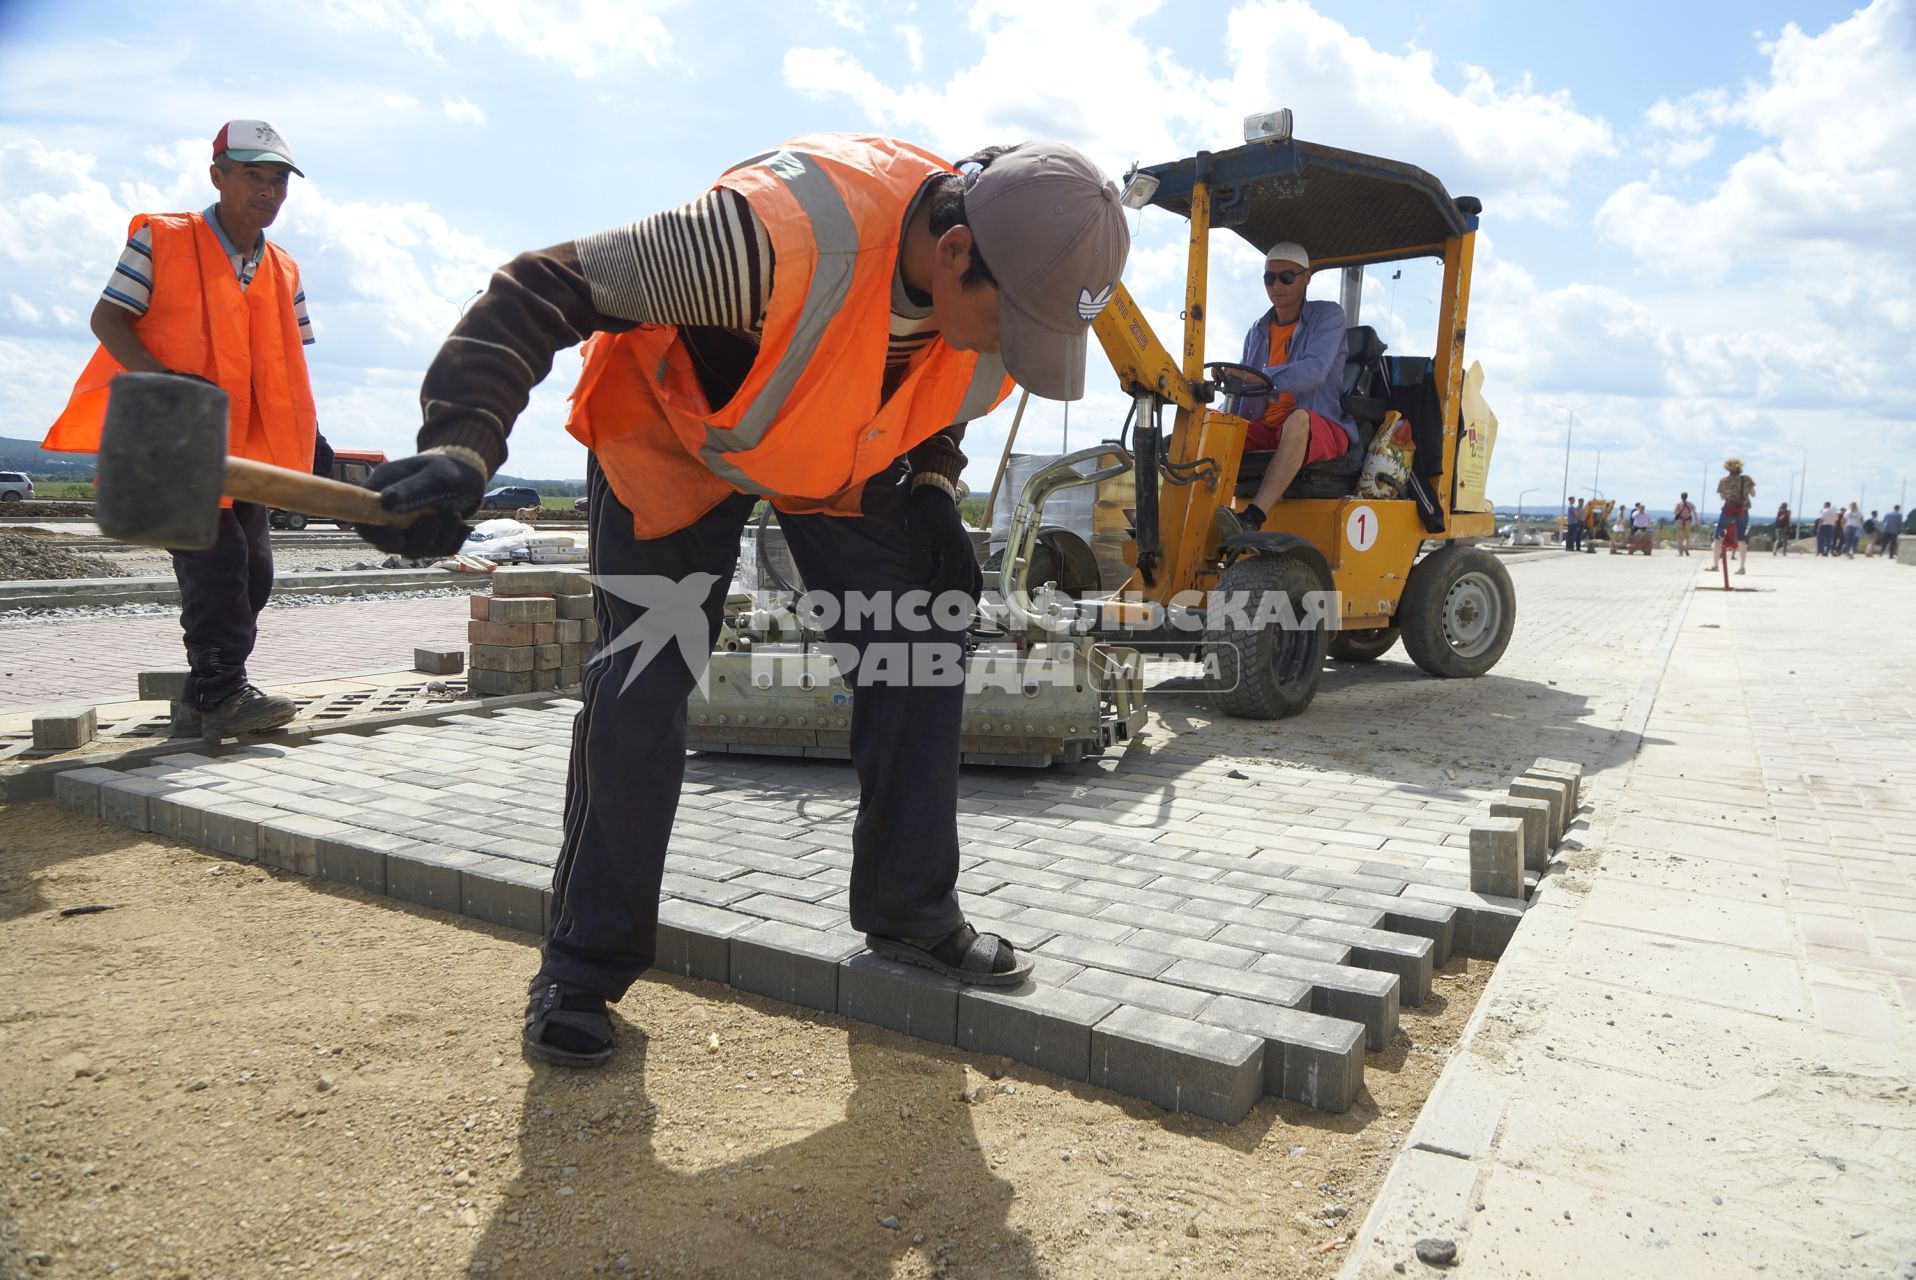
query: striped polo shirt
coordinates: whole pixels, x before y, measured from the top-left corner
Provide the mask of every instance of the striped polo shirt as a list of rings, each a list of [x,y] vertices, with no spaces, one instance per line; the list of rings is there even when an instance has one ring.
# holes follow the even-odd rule
[[[104,299],[138,315],[145,315],[151,303],[152,277],[151,226],[142,225],[129,240],[102,295]],[[262,235],[250,254],[241,252],[232,244],[215,215],[217,208],[214,204],[202,213],[229,260],[242,291],[250,285],[263,254],[266,238]],[[302,280],[294,297],[294,309],[303,345],[312,345],[315,341],[308,313]]]

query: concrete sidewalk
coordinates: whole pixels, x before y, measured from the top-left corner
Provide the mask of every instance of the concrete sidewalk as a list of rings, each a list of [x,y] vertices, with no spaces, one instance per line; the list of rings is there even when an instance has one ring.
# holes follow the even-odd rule
[[[1469,1275],[1916,1275],[1916,743],[1910,732],[1916,699],[1908,674],[1916,657],[1916,576],[1893,563],[1752,557],[1746,592],[1697,591],[1677,614],[1618,747],[1584,852],[1567,856],[1540,892],[1355,1245],[1347,1277],[1431,1273],[1414,1252],[1421,1237],[1455,1240],[1460,1268]],[[1829,620],[1840,639],[1805,650],[1810,620]]]

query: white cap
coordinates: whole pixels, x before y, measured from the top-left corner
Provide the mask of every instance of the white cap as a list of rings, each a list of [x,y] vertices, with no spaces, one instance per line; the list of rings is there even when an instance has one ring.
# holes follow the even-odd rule
[[[1267,253],[1266,262],[1286,261],[1294,263],[1306,270],[1310,269],[1310,259],[1303,247],[1295,242],[1282,242],[1272,247]]]

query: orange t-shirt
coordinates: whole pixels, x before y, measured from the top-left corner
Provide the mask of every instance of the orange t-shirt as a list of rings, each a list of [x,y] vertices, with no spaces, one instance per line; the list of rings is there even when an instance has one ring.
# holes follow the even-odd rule
[[[1295,320],[1289,325],[1280,324],[1274,319],[1270,326],[1269,361],[1272,366],[1287,364],[1290,346],[1296,326]],[[1295,397],[1289,393],[1281,393],[1271,397],[1268,401],[1261,419],[1265,425],[1280,426],[1296,409]]]

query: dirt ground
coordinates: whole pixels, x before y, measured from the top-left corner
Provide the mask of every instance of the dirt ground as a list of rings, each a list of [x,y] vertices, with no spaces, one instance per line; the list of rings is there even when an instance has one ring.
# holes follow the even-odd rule
[[[518,1054],[518,1023],[535,954],[529,937],[144,838],[36,803],[0,809],[0,1276],[21,1276],[893,1276],[1330,1276],[1484,986],[1489,963],[1455,958],[1387,1051],[1369,1056],[1368,1093],[1343,1117],[1267,1100],[1241,1125],[1225,1128],[1038,1072],[690,980],[646,979],[622,1003],[621,1050],[607,1070],[585,1073],[530,1067]],[[59,909],[97,902],[112,910],[63,918]]]

